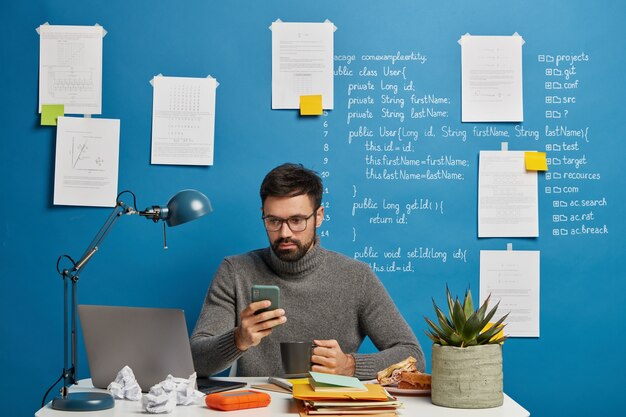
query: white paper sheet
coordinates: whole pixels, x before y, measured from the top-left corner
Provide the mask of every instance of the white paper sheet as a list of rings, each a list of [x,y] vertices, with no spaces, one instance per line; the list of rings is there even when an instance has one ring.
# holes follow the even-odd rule
[[[151,164],[196,165],[213,165],[214,147],[215,104],[217,81],[213,78],[168,77],[158,76],[153,78],[153,114],[151,160]]]
[[[516,337],[539,337],[539,320],[540,251],[514,251],[510,250],[502,251],[480,250],[480,296],[481,304],[491,293],[490,307],[501,301],[493,321],[510,312],[506,320],[505,335]]]
[[[538,220],[538,188],[536,171],[525,171],[524,151],[481,151],[479,165],[478,208],[478,237],[537,237],[539,233]]]
[[[522,46],[524,42],[521,36],[516,34],[512,36],[479,36],[463,35],[459,42],[462,48],[462,122],[516,122],[523,121],[522,69]]]
[[[54,194],[54,205],[90,206],[113,207],[116,203],[118,179],[119,143],[120,123],[119,119],[103,119],[68,117],[59,117],[57,127]]]
[[[300,95],[322,95],[322,109],[333,109],[334,105],[333,88],[333,75],[334,25],[328,21],[321,23],[297,23],[276,21],[271,25],[272,35],[272,109],[300,109]]]
[[[101,26],[71,26],[43,25],[39,27],[40,41],[39,96],[39,113],[43,104],[64,104],[65,114],[101,114],[102,80],[102,49],[104,30]]]

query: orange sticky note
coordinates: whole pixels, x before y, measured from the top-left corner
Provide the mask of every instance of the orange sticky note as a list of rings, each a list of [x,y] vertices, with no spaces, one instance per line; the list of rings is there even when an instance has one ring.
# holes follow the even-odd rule
[[[548,169],[546,157],[546,152],[525,152],[525,166],[527,171],[547,171]]]
[[[300,96],[300,116],[317,115],[323,115],[322,102],[322,95],[306,95],[304,96]]]

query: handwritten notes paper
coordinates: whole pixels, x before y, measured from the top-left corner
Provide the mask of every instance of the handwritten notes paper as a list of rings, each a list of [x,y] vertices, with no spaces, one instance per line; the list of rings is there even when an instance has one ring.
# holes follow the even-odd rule
[[[156,164],[185,165],[212,165],[214,152],[215,99],[216,95],[217,81],[212,77],[202,78],[172,77],[156,76],[152,82],[154,88],[151,163]]]
[[[463,35],[459,41],[462,47],[462,122],[516,122],[523,121],[522,70],[522,46],[524,42],[521,36],[517,34],[511,36],[479,36]]]
[[[537,173],[533,171],[526,171],[525,166],[524,151],[481,151],[479,165],[478,210],[478,237],[537,237],[539,233],[538,226],[538,194]]]
[[[271,26],[272,34],[272,109],[300,109],[300,96],[307,95],[321,95],[323,109],[333,109],[334,105],[333,92],[333,42],[335,26],[329,21],[322,23],[299,23],[275,21]]]

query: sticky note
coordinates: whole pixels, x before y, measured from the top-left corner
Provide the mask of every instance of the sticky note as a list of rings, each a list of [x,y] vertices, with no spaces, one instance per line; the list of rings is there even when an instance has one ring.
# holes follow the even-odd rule
[[[322,95],[307,95],[305,96],[300,96],[300,116],[317,115],[323,115],[322,102]]]
[[[499,330],[500,329],[495,335],[490,338],[490,341],[494,341],[504,337],[504,333],[503,329],[505,325],[502,324],[498,325]],[[493,327],[494,323],[490,322],[485,325],[481,332],[482,333]],[[500,342],[501,345],[505,342]]]
[[[41,109],[41,125],[50,126],[57,126],[57,117],[64,116],[64,104],[42,104]]]
[[[546,156],[546,152],[525,152],[525,166],[527,171],[548,171]]]

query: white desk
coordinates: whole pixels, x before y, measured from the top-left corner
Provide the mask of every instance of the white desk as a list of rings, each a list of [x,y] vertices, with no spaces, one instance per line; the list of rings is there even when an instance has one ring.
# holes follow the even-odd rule
[[[416,396],[404,396],[398,397],[404,404],[404,408],[399,410],[399,416],[460,417],[528,417],[530,413],[505,394],[503,406],[489,409],[455,409],[435,406],[431,402],[430,397]],[[226,412],[208,409],[201,399],[197,404],[188,406],[177,406],[172,413],[159,415],[176,417],[180,416],[191,417],[221,416],[238,417],[292,417],[298,414],[295,403],[290,394],[284,394],[265,391],[271,394],[272,400],[268,407]],[[140,402],[121,400],[116,400],[115,407],[108,410],[93,412],[64,412],[51,409],[49,403],[35,413],[35,417],[65,417],[69,416],[82,417],[120,417],[145,415],[150,415],[143,410]],[[80,381],[78,385],[72,388],[72,392],[87,391],[104,391],[93,388],[90,379]],[[266,378],[237,377],[221,379],[244,381],[249,384],[266,383]]]

